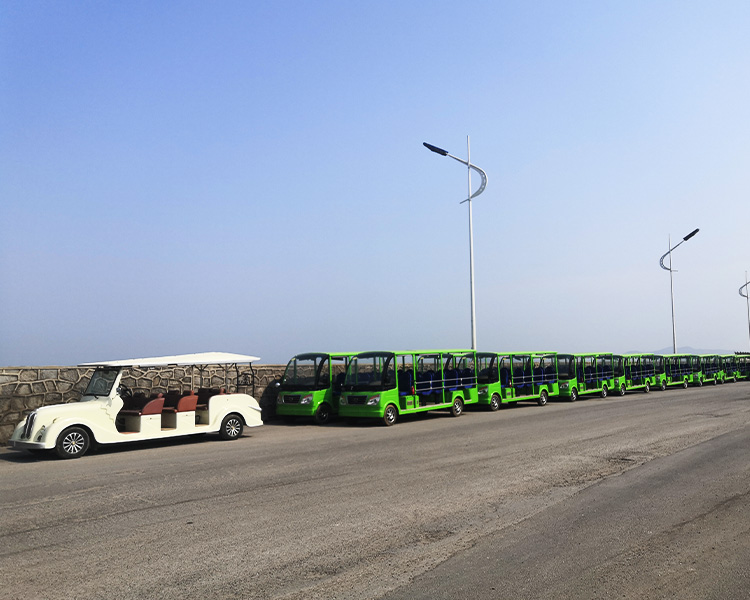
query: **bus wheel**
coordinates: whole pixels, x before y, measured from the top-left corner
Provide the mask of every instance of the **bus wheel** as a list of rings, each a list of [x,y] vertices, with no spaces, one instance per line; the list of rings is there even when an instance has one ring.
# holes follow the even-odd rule
[[[223,418],[219,432],[221,439],[226,440],[233,440],[237,439],[242,435],[244,426],[242,418],[235,413],[231,413]]]
[[[605,384],[602,388],[601,393],[601,398],[606,398],[608,394],[608,389],[606,385]]]
[[[660,387],[661,391],[665,391],[667,387],[667,385],[665,381],[662,381]]]
[[[621,396],[625,396],[626,391],[626,387],[625,384],[621,384],[620,388],[619,389],[619,395]]]
[[[457,417],[461,415],[463,411],[463,398],[457,397],[454,401],[453,405],[451,409],[451,416]]]
[[[317,424],[322,425],[329,423],[331,419],[331,409],[329,405],[325,402],[320,404],[314,415],[314,419]]]
[[[537,402],[539,406],[544,406],[546,405],[548,400],[548,396],[547,391],[543,390],[542,390],[539,397]]]
[[[84,455],[88,449],[90,444],[90,439],[86,430],[80,427],[70,427],[62,432],[57,440],[55,451],[58,457],[66,459],[74,458],[78,458]]]
[[[577,401],[578,397],[578,392],[576,388],[572,388],[571,391],[570,397],[570,401],[573,402]]]
[[[490,409],[493,411],[497,411],[500,407],[501,402],[500,397],[497,393],[496,393],[492,395],[490,402]]]
[[[714,376],[713,383],[714,386],[717,385],[718,381],[717,383],[717,378],[715,377]]]
[[[702,387],[703,385],[703,379],[701,378],[699,378],[696,385],[699,387]]]
[[[391,404],[386,407],[383,418],[384,424],[387,426],[391,426],[396,423],[398,416],[398,412],[395,406]]]
[[[688,385],[688,383],[687,379],[685,379],[682,385],[683,389],[687,389]]]
[[[650,383],[648,382],[647,381],[644,388],[644,392],[647,393],[651,392],[650,391]]]

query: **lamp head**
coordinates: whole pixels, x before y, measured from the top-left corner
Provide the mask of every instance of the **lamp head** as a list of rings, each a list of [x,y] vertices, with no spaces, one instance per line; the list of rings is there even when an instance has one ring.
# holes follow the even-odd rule
[[[423,142],[423,145],[430,150],[443,156],[447,156],[448,152],[447,151],[433,145]]]
[[[699,232],[699,228],[697,228],[682,239],[684,240],[682,241],[686,241],[688,240],[694,236]]]

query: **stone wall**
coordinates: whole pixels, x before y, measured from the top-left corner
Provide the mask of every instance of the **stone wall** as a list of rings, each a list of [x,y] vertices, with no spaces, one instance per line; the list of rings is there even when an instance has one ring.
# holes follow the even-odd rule
[[[85,389],[93,369],[77,367],[46,366],[42,367],[12,367],[0,368],[0,446],[5,444],[16,426],[23,418],[25,412],[42,406],[77,401]],[[274,385],[283,375],[285,365],[254,365],[251,372],[246,366],[240,368],[239,379],[233,368],[227,373],[220,367],[191,372],[190,367],[172,367],[160,369],[129,369],[121,381],[135,391],[142,391],[146,394],[164,392],[170,389],[184,390],[189,389],[225,387],[229,390],[252,394],[258,401],[263,411],[262,416],[265,421],[274,417],[277,393]]]

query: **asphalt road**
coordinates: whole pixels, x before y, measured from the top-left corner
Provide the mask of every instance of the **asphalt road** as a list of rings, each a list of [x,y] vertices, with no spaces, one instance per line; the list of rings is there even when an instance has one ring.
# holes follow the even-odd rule
[[[0,450],[0,598],[109,598],[114,599],[171,598],[478,598],[748,598],[750,454],[750,383],[744,383],[586,400],[574,404],[522,405],[493,413],[471,409],[458,419],[442,414],[402,420],[394,427],[342,423],[329,426],[271,424],[248,431],[239,441],[223,442],[213,438],[112,448],[70,462]]]

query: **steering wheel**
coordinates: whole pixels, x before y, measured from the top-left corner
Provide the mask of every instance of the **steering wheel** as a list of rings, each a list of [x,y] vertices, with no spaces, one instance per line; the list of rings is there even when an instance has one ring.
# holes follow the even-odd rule
[[[124,400],[128,400],[132,399],[133,395],[132,390],[124,384],[121,383],[118,387],[117,390],[118,395]]]

